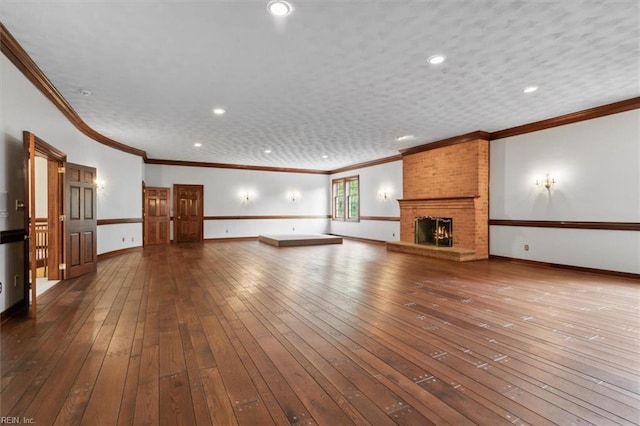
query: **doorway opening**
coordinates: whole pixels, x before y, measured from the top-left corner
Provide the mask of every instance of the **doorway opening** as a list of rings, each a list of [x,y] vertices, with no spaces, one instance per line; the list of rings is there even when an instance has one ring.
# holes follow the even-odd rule
[[[62,262],[64,245],[62,216],[64,212],[63,197],[63,179],[61,175],[66,159],[66,155],[26,130],[23,134],[23,142],[25,154],[25,194],[24,225],[29,235],[28,244],[25,244],[25,275],[27,279],[24,288],[24,301],[31,306],[30,312],[32,317],[36,316],[37,296],[50,288],[64,278],[60,266]]]
[[[50,234],[48,202],[48,195],[50,191],[56,192],[55,184],[49,189],[48,166],[49,159],[42,153],[36,152],[35,165],[35,182],[29,182],[29,187],[35,189],[35,234],[30,237],[35,239],[36,284],[36,297],[48,290],[60,282],[60,275],[54,265],[49,265],[50,251],[54,257],[56,247],[50,247],[50,240],[55,240],[55,238],[50,238]],[[34,278],[30,276],[28,281],[33,282]],[[58,166],[58,162],[54,160],[56,167]],[[31,173],[29,169],[29,175],[31,178]],[[51,212],[55,216],[55,212]]]

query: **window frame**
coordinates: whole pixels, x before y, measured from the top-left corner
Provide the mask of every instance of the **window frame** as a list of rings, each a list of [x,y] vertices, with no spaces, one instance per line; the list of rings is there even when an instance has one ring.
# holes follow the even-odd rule
[[[355,175],[334,179],[332,181],[332,220],[350,222],[360,222],[360,192],[359,175]],[[351,192],[350,187],[352,182],[356,182],[356,191],[355,198],[357,196],[356,215],[352,217],[350,203],[354,195]],[[337,195],[338,184],[343,184],[342,196]],[[342,211],[338,211],[339,200],[341,197]]]

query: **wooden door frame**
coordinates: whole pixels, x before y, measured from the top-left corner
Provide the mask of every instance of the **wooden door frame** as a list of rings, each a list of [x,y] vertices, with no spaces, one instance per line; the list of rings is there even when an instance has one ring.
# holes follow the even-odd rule
[[[55,279],[64,279],[64,272],[58,268],[64,255],[64,241],[62,237],[64,230],[64,223],[59,220],[64,211],[63,200],[63,192],[64,184],[58,169],[66,162],[66,154],[46,142],[30,132],[23,131],[23,144],[25,148],[24,163],[24,227],[29,237],[24,245],[24,300],[25,306],[29,306],[29,295],[32,299],[30,314],[35,318],[37,311],[37,298],[35,262],[30,262],[30,259],[35,259],[35,231],[35,213],[32,221],[30,221],[31,212],[35,212],[35,190],[31,191],[31,185],[35,186],[35,160],[34,167],[30,166],[30,158],[38,156],[47,159],[47,206],[49,233],[49,244],[50,262],[48,266],[49,273]],[[32,276],[29,278],[30,271]]]
[[[143,217],[142,226],[142,244],[143,248],[144,248],[146,244],[145,244],[146,216],[145,195],[145,193],[146,185],[144,180],[142,180],[141,192],[142,198],[141,196],[142,204],[142,219]]]
[[[180,220],[177,214],[179,210],[178,205],[178,188],[199,188],[202,196],[200,204],[200,217],[201,217],[199,226],[200,228],[200,242],[204,241],[204,185],[200,184],[174,184],[172,189],[173,189],[173,234],[173,241],[176,243],[180,242],[177,237],[178,233],[176,231],[178,228],[179,220]]]

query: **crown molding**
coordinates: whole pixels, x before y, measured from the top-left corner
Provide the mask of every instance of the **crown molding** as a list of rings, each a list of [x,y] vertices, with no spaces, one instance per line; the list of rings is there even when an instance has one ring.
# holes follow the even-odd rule
[[[474,132],[473,132],[425,144],[400,150],[402,157],[417,153],[454,145],[469,142],[475,140],[489,140],[490,133],[479,130]]]
[[[365,168],[387,163],[401,160],[402,156],[398,154],[393,156],[356,164],[347,166],[329,171],[330,174],[335,174],[358,169]]]
[[[131,147],[111,139],[99,133],[84,122],[73,108],[56,88],[2,23],[0,23],[0,48],[2,52],[22,73],[25,77],[51,101],[78,130],[90,138],[96,141],[112,148],[145,158],[147,154],[142,150]]]
[[[490,140],[500,139],[538,131],[568,124],[576,123],[618,113],[624,112],[640,108],[640,97],[637,97],[625,100],[592,108],[547,119],[493,132],[490,135]]]
[[[150,164],[174,166],[194,167],[219,168],[260,171],[281,172],[293,173],[316,174],[324,174],[326,175],[330,173],[329,171],[305,169],[262,166],[241,165],[222,163],[187,161],[176,160],[152,159],[148,158],[144,160],[146,164]]]

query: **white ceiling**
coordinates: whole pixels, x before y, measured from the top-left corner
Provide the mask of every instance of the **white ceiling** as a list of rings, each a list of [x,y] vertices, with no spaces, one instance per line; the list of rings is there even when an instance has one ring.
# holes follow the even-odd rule
[[[1,0],[0,19],[86,123],[104,136],[147,152],[148,158],[328,170],[399,154],[398,150],[474,131],[494,131],[635,97],[640,96],[640,3],[636,1],[532,1],[424,1],[290,0],[295,10],[285,19],[269,16],[266,0],[152,1],[58,1]],[[428,65],[427,58],[434,53],[444,53],[448,61],[438,66]],[[525,85],[539,85],[539,91],[528,95],[521,93]],[[220,106],[228,110],[224,116],[213,116],[211,109]],[[415,135],[414,140],[397,142],[396,136]],[[81,89],[91,89],[93,96],[81,96]]]

